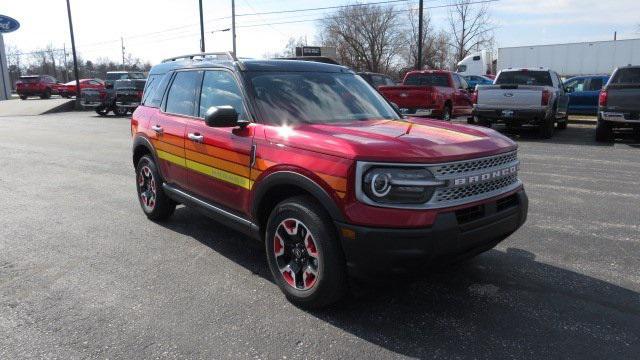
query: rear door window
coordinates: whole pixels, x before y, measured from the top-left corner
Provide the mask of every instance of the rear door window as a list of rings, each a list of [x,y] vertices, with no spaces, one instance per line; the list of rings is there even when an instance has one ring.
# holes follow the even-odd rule
[[[602,88],[604,84],[604,79],[602,78],[592,78],[589,83],[587,91],[600,91]]]
[[[521,70],[519,71],[513,71],[501,72],[495,82],[496,85],[507,84],[523,85],[542,86],[554,86],[549,71],[537,71]]]
[[[155,85],[148,85],[144,92],[143,105],[150,107],[159,107],[166,91],[166,89],[171,78],[172,73],[168,73],[163,76],[159,75],[156,75]]]
[[[176,74],[169,90],[166,101],[165,110],[168,113],[189,116],[193,117],[201,78],[201,72],[197,71],[181,71]]]

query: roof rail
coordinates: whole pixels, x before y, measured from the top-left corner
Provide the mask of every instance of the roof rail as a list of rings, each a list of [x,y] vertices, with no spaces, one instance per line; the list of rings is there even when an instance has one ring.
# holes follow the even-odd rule
[[[244,70],[244,66],[242,63],[235,55],[235,54],[229,51],[225,51],[223,52],[207,52],[190,54],[184,55],[168,58],[163,60],[162,63],[179,60],[180,59],[193,59],[196,57],[205,58],[208,56],[210,57],[215,56],[217,57],[222,56],[226,56],[226,60],[238,62],[239,66]]]

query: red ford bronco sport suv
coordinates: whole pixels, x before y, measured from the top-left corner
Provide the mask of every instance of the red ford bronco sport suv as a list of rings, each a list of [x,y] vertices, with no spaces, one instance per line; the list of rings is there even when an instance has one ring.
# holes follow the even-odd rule
[[[348,276],[369,279],[383,275],[409,272],[440,259],[462,259],[487,251],[518,229],[526,220],[528,200],[518,175],[517,144],[490,129],[445,123],[426,119],[403,119],[383,97],[360,77],[344,66],[301,61],[271,60],[237,60],[218,52],[169,59],[151,69],[141,104],[132,116],[133,156],[139,202],[148,219],[163,220],[170,216],[178,203],[191,206],[265,244],[268,263],[275,281],[290,301],[306,307],[321,307],[339,300],[347,292]]]

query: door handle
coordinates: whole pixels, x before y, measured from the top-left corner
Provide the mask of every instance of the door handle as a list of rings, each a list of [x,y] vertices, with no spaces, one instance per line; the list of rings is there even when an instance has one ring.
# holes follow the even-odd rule
[[[163,132],[163,128],[161,126],[157,125],[154,125],[150,128],[158,134],[162,134]]]
[[[188,136],[189,139],[195,142],[202,143],[204,140],[204,136],[197,133],[189,133]]]

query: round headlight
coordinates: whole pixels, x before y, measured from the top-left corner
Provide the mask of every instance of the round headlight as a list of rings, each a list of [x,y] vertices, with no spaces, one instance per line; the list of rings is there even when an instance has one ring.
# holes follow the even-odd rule
[[[377,173],[372,176],[370,185],[371,187],[371,191],[375,196],[380,197],[384,197],[389,193],[391,189],[391,185],[389,175],[384,173]]]

